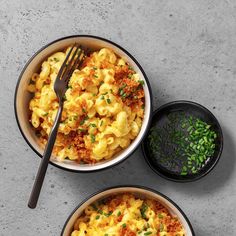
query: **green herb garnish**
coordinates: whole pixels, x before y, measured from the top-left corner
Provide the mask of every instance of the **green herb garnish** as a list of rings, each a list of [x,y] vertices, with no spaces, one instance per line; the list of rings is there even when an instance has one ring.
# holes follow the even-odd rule
[[[144,203],[143,203],[140,210],[142,218],[145,219],[146,217],[147,219],[146,212],[148,208],[148,206]]]
[[[108,213],[104,213],[105,216],[108,217],[111,215],[112,215],[113,212],[111,211]]]
[[[132,74],[128,74],[128,78],[131,79],[133,75]]]
[[[143,86],[143,85],[146,83],[142,80],[137,81]]]
[[[94,143],[95,141],[95,135],[91,134],[90,133],[91,142]]]
[[[149,231],[147,232],[145,232],[144,235],[146,236],[147,235],[151,235],[153,233]]]
[[[83,125],[84,124],[87,119],[88,121],[88,118],[90,117],[86,116],[80,121],[80,125]]]
[[[103,214],[103,211],[102,210],[98,210],[98,213]]]

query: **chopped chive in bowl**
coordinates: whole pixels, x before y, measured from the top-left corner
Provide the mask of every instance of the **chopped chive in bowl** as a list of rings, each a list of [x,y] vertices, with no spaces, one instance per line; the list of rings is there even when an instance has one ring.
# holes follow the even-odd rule
[[[196,174],[200,170],[213,155],[215,151],[217,134],[214,130],[211,125],[199,118],[182,112],[173,112],[168,115],[164,124],[151,127],[148,137],[148,144],[152,158],[165,168],[177,174],[183,175]]]

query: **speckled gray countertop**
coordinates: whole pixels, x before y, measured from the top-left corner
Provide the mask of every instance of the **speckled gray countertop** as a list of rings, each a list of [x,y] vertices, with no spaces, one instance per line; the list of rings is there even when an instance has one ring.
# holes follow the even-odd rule
[[[121,184],[139,184],[153,188],[165,194],[175,201],[184,211],[191,221],[197,236],[209,236],[236,235],[236,151],[235,147],[236,139],[236,1],[230,0],[195,0],[110,1],[78,1],[74,0],[48,1],[44,0],[40,1],[28,0],[16,1],[0,0],[0,97],[0,220],[0,236],[10,235],[29,236],[35,235],[50,236],[59,235],[66,218],[80,201],[96,191],[106,187]],[[96,173],[81,174],[65,172],[52,166],[49,167],[37,209],[32,210],[27,207],[27,202],[40,160],[28,146],[20,134],[14,117],[13,100],[16,81],[26,61],[41,47],[47,43],[61,37],[73,34],[91,34],[101,36],[112,40],[125,48],[134,55],[143,67],[151,83],[154,94],[154,109],[167,102],[179,99],[191,100],[203,104],[215,114],[223,128],[225,145],[222,157],[215,169],[207,176],[199,181],[192,183],[181,184],[168,181],[154,174],[145,162],[140,149],[135,152],[127,161],[110,169]]]

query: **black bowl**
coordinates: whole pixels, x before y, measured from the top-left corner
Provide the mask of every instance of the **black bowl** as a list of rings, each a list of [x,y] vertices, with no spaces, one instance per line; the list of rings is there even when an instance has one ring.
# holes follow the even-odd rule
[[[218,162],[222,152],[223,148],[223,135],[222,130],[219,123],[215,117],[208,109],[197,103],[189,101],[175,101],[164,105],[155,111],[152,117],[152,121],[151,128],[157,125],[162,125],[168,118],[171,113],[178,112],[182,112],[187,115],[195,117],[200,119],[211,125],[211,129],[215,131],[217,135],[215,142],[215,149],[214,153],[205,163],[198,172],[193,174],[181,175],[181,174],[164,167],[154,158],[149,146],[150,141],[149,141],[148,137],[150,133],[150,129],[147,135],[142,144],[142,150],[144,154],[145,159],[151,168],[159,175],[169,180],[180,182],[188,182],[197,180],[203,177],[209,173],[215,166]]]

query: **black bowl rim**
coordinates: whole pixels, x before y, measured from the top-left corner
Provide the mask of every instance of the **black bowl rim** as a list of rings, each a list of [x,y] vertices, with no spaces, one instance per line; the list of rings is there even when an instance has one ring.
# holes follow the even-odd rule
[[[208,169],[200,175],[194,178],[190,179],[179,179],[167,177],[167,176],[159,172],[151,163],[145,150],[144,138],[141,145],[144,158],[150,167],[155,173],[164,178],[171,181],[182,183],[193,182],[198,180],[202,178],[211,172],[219,161],[221,155],[223,150],[223,134],[222,129],[217,119],[211,111],[202,105],[198,103],[192,101],[182,100],[177,100],[165,104],[161,106],[153,112],[152,116],[152,120],[155,115],[160,112],[165,108],[172,105],[181,104],[186,104],[194,106],[196,106],[202,110],[204,112],[208,113],[213,119],[219,131],[220,135],[220,148],[214,162],[210,165]]]
[[[82,202],[78,205],[77,206],[68,217],[63,227],[61,232],[61,236],[63,236],[63,234],[68,223],[70,219],[77,210],[80,207],[91,198],[99,194],[108,190],[123,188],[130,187],[130,188],[134,188],[146,190],[159,195],[164,198],[168,201],[175,206],[182,215],[186,221],[191,231],[192,235],[193,236],[195,236],[195,234],[192,226],[188,218],[181,208],[172,200],[170,198],[163,194],[158,191],[148,187],[140,185],[115,185],[117,186],[107,187],[109,188],[104,188],[95,192],[95,193],[89,195],[88,197],[81,201]]]
[[[23,68],[18,78],[18,79],[15,90],[14,97],[14,112],[18,127],[22,135],[26,142],[30,147],[38,156],[42,158],[42,156],[31,144],[23,132],[20,125],[17,113],[16,99],[17,97],[18,88],[23,74],[28,66],[37,55],[42,51],[51,45],[55,43],[66,39],[73,38],[77,38],[86,37],[96,39],[107,42],[115,46],[121,50],[125,53],[133,60],[140,70],[143,75],[145,79],[146,84],[148,88],[150,96],[150,113],[146,129],[143,135],[137,144],[136,148],[135,148],[121,160],[111,165],[109,165],[105,167],[93,170],[81,170],[69,169],[61,166],[51,161],[49,161],[50,164],[56,167],[67,171],[79,173],[84,173],[95,172],[107,169],[112,167],[124,161],[135,152],[140,145],[147,134],[148,131],[151,124],[151,120],[153,108],[153,97],[151,88],[150,83],[146,74],[141,66],[137,60],[125,49],[116,43],[112,41],[98,36],[90,35],[71,35],[65,37],[59,38],[47,44],[37,51],[34,54],[27,62]]]

